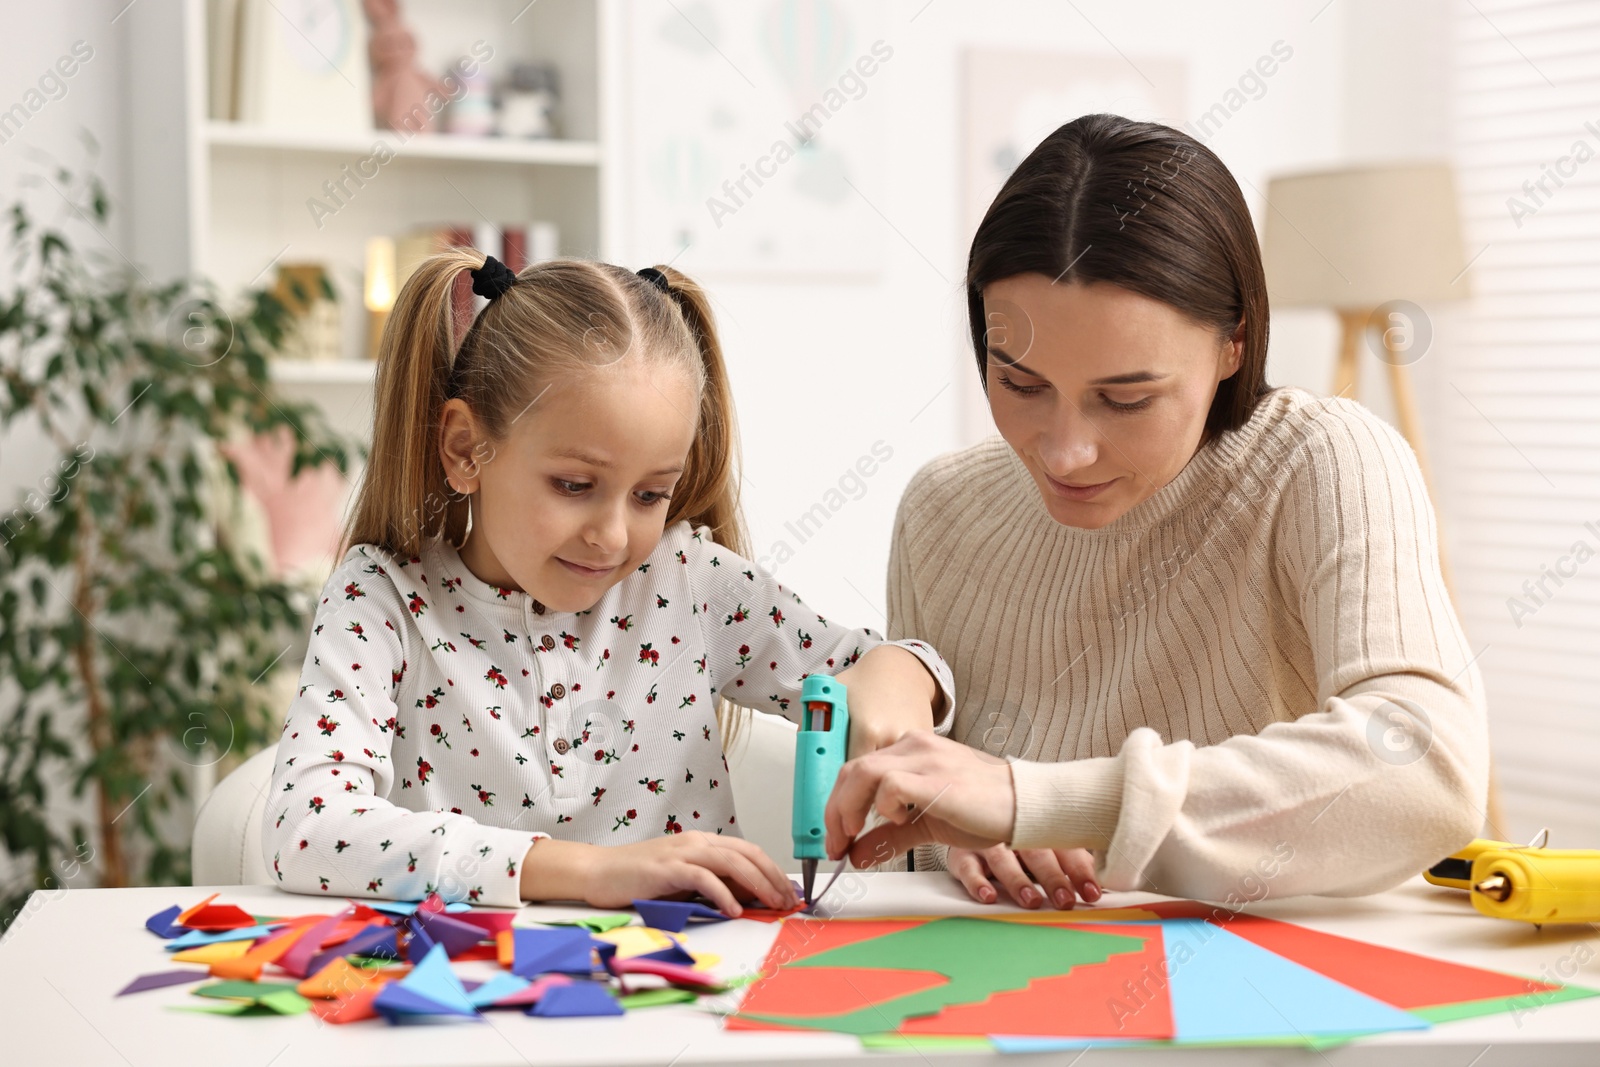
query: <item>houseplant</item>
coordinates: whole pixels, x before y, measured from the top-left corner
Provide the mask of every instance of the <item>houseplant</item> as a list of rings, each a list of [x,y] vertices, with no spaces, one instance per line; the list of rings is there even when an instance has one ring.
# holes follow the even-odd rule
[[[263,560],[231,535],[226,517],[237,503],[239,472],[218,447],[242,434],[287,427],[294,441],[294,472],[326,463],[345,471],[359,448],[335,436],[312,405],[292,403],[275,393],[266,362],[291,325],[289,310],[263,290],[225,302],[205,283],[185,279],[156,285],[120,256],[79,254],[61,230],[40,224],[20,201],[6,214],[10,286],[0,297],[0,429],[30,419],[57,456],[9,508],[0,507],[0,843],[11,871],[0,902],[0,930],[11,923],[31,890],[86,884],[186,883],[188,876],[188,795],[192,767],[257,748],[276,734],[283,713],[257,684],[278,662],[309,625],[310,597],[274,577]],[[100,182],[62,169],[49,178],[80,223],[103,233],[110,207]]]

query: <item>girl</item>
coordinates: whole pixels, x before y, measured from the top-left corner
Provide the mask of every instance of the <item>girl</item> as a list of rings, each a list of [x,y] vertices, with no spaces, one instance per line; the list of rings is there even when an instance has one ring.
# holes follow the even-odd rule
[[[798,688],[808,672],[836,673],[852,692],[851,752],[870,752],[915,729],[948,729],[954,694],[949,669],[929,646],[832,625],[745,559],[734,471],[734,406],[705,294],[681,273],[568,260],[543,262],[516,275],[493,258],[458,249],[429,259],[406,281],[383,339],[371,455],[338,566],[324,588],[297,697],[286,716],[262,841],[280,885],[298,892],[415,899],[435,890],[447,899],[513,907],[524,900],[573,899],[608,908],[673,893],[698,892],[732,916],[751,898],[778,909],[794,906],[793,884],[762,851],[739,836],[723,751],[737,721],[717,712],[718,697],[748,708],[798,714]],[[474,292],[489,299],[455,350],[452,295],[469,267]]]

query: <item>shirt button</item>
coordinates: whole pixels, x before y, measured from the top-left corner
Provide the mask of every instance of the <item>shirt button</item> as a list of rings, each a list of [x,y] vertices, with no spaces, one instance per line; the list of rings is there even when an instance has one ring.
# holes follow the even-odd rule
[[[532,600],[532,609],[534,613],[541,616],[545,614],[545,606],[540,602],[536,600]]]
[[[565,738],[555,740],[554,745],[555,751],[560,755],[566,754],[570,747],[569,743]]]
[[[556,683],[551,687],[550,694],[553,699],[562,699],[566,694],[566,689],[564,685],[560,683]]]
[[[556,642],[552,635],[547,634],[542,637],[540,644],[546,651],[554,649]]]

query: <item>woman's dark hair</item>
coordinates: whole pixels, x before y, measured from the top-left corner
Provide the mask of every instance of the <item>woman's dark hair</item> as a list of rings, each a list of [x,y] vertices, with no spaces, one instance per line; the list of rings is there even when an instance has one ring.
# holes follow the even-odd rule
[[[1042,141],[1009,176],[978,227],[970,251],[966,280],[970,327],[980,376],[987,392],[987,354],[983,288],[991,282],[1024,273],[1039,273],[1062,283],[1108,282],[1166,304],[1228,339],[1245,322],[1240,368],[1219,386],[1206,422],[1206,440],[1243,424],[1269,389],[1264,379],[1270,308],[1255,227],[1236,181],[1216,155],[1195,139],[1171,127],[1107,114],[1089,114],[1061,126]]]

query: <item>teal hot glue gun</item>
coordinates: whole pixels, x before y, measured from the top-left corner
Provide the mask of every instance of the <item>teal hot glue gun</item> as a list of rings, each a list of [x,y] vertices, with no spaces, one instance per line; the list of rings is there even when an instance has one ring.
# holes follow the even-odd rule
[[[796,740],[792,826],[795,858],[802,861],[804,899],[807,905],[811,905],[818,861],[825,857],[824,840],[825,834],[824,811],[848,752],[849,722],[846,687],[834,677],[814,674],[804,679],[802,687],[800,728]]]

